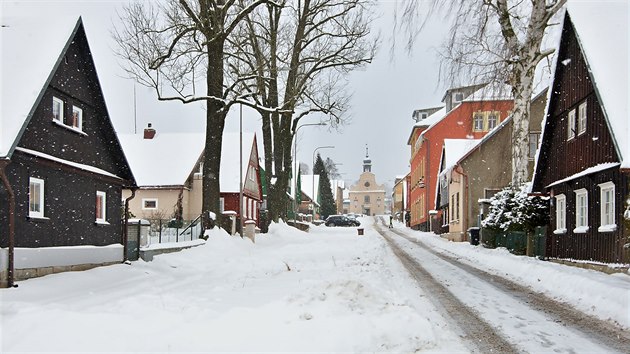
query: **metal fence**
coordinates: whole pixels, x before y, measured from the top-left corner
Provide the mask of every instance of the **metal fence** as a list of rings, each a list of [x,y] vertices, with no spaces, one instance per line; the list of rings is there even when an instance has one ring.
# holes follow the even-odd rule
[[[203,236],[203,231],[201,219],[199,217],[194,220],[184,220],[180,221],[172,219],[171,220],[159,219],[147,219],[150,223],[148,244],[167,243],[173,243],[196,240]]]

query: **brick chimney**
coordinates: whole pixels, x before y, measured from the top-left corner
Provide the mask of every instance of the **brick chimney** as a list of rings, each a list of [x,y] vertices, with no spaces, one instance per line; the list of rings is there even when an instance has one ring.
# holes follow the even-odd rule
[[[156,133],[156,130],[152,128],[152,124],[150,123],[148,123],[148,127],[144,129],[144,139],[153,139]]]

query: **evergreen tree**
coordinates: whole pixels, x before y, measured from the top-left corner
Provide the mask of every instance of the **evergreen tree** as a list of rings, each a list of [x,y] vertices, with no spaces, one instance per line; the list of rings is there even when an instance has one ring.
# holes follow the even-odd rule
[[[336,214],[336,207],[331,188],[329,177],[323,161],[319,153],[318,153],[316,161],[313,170],[315,174],[320,176],[319,181],[320,203],[321,207],[320,212],[322,219],[326,218],[330,215]]]

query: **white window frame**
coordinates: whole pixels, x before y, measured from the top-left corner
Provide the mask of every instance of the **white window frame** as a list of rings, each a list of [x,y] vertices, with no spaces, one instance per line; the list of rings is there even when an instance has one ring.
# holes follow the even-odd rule
[[[480,112],[478,112],[473,115],[473,131],[483,131],[484,129],[484,123],[485,119],[484,118],[484,114]],[[480,122],[480,124],[478,127],[477,123]]]
[[[576,137],[576,111],[577,110],[573,109],[569,111],[567,118],[567,125],[568,129],[567,136],[567,140],[570,140]]]
[[[485,129],[489,131],[495,128],[499,123],[499,114],[498,114],[495,112],[490,112],[487,117],[487,129]],[[490,120],[491,122],[491,117],[494,117],[494,125],[492,126],[491,127]]]
[[[560,194],[555,196],[556,202],[555,206],[556,218],[556,229],[554,230],[554,234],[564,234],[567,232],[566,219],[566,197],[564,194]]]
[[[225,199],[224,197],[220,197],[220,213],[223,214],[225,210]]]
[[[572,231],[575,233],[585,233],[589,230],[588,219],[588,206],[589,208],[588,199],[588,191],[585,189],[579,189],[574,191],[575,195],[575,222],[576,228]],[[583,199],[584,204],[581,206],[579,205]]]
[[[29,208],[29,218],[45,218],[44,209],[44,203],[45,199],[44,197],[45,185],[45,181],[42,179],[33,177],[29,177],[29,198],[28,196],[29,204],[28,202]],[[33,184],[37,185],[39,189],[39,210],[32,210],[31,207],[31,192],[32,194],[31,185]]]
[[[599,232],[612,232],[617,229],[615,217],[615,184],[612,182],[607,182],[598,185],[600,189],[600,225],[598,229]],[[606,203],[606,194],[609,194],[610,200]],[[610,212],[606,213],[606,208],[607,204],[609,207],[609,211]]]
[[[578,111],[577,130],[578,130],[577,134],[580,135],[586,132],[587,118],[587,102],[585,101],[578,106]]]
[[[82,109],[78,107],[73,105],[73,108],[72,113],[73,117],[72,117],[74,120],[74,116],[75,112],[79,114],[78,115],[77,126],[71,125],[70,126],[76,129],[81,130],[82,130],[83,112],[83,110]]]
[[[98,198],[100,195],[101,199],[101,208],[102,216],[100,219],[97,214],[96,216],[96,223],[103,224],[108,224],[107,220],[107,216],[106,209],[107,203],[106,192],[100,191],[96,191],[96,199],[98,203]]]
[[[159,206],[158,199],[156,198],[143,198],[142,201],[142,210],[158,210]],[[155,202],[155,207],[153,208],[147,208],[146,206],[146,202],[150,202],[153,201]]]
[[[54,96],[53,97],[53,105],[52,109],[53,113],[53,120],[56,121],[57,121],[63,124],[64,122],[64,101],[61,99]],[[54,116],[55,108],[54,108],[56,103],[60,104],[60,111],[59,118],[57,118]]]

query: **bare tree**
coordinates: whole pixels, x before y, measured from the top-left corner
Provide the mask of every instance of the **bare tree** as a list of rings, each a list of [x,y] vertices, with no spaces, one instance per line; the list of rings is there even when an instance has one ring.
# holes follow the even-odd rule
[[[448,14],[453,14],[454,18],[449,37],[442,53],[446,66],[446,79],[452,82],[466,79],[478,82],[492,82],[509,84],[514,100],[512,146],[512,187],[516,188],[528,179],[527,169],[529,154],[528,141],[530,102],[533,93],[536,69],[540,62],[553,53],[553,49],[542,49],[543,39],[548,28],[554,25],[552,18],[565,4],[567,0],[434,0],[424,12],[427,17],[435,14],[438,9],[448,7]],[[413,41],[418,32],[426,22],[418,18],[423,13],[421,0],[404,1],[400,8],[399,24],[405,29],[408,36],[408,48],[413,47]]]
[[[271,0],[168,0],[160,2],[133,2],[126,6],[120,15],[123,25],[113,31],[113,36],[118,45],[117,54],[124,59],[126,72],[139,83],[154,89],[160,101],[179,101],[185,104],[204,101],[206,110],[206,139],[203,166],[203,196],[202,209],[204,213],[212,210],[220,218],[219,209],[220,189],[219,185],[220,163],[223,133],[226,116],[231,105],[237,102],[252,104],[236,88],[251,78],[226,76],[226,41],[248,14],[262,4],[274,4]]]
[[[309,114],[320,113],[327,115],[328,122],[332,128],[347,121],[346,113],[349,105],[350,93],[346,86],[346,76],[352,70],[370,63],[375,54],[378,38],[371,35],[370,27],[372,20],[371,8],[374,4],[374,0],[287,0],[283,7],[261,7],[249,15],[243,30],[243,42],[233,44],[250,54],[249,67],[241,66],[241,76],[247,76],[248,72],[258,77],[256,84],[248,87],[256,104],[267,108],[259,110],[263,123],[263,141],[265,149],[265,167],[268,172],[270,218],[275,221],[286,213],[287,197],[286,192],[292,166],[291,144],[300,120]],[[276,112],[271,111],[269,107],[281,107]]]

